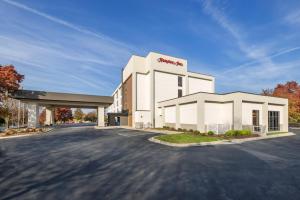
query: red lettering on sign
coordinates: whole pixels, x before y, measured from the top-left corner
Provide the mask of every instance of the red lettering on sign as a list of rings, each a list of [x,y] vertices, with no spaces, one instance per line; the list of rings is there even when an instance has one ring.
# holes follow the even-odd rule
[[[182,63],[178,61],[175,62],[175,61],[170,60],[162,58],[158,58],[158,62],[163,62],[168,64],[172,64],[178,66],[183,66],[183,63]]]

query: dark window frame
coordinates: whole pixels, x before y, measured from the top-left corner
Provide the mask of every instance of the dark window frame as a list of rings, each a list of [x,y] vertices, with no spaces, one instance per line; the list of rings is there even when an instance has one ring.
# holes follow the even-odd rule
[[[257,126],[259,126],[260,123],[258,122],[260,121],[259,110],[252,110],[252,125]]]
[[[181,87],[183,86],[183,78],[180,76],[178,76],[178,86]]]
[[[268,130],[271,131],[280,131],[280,112],[278,111],[268,111]]]
[[[183,96],[182,91],[182,89],[178,89],[178,98],[179,98]]]

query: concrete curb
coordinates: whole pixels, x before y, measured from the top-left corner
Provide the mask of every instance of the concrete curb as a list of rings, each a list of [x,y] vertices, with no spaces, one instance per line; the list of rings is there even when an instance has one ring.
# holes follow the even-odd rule
[[[299,130],[300,128],[300,127],[290,127],[290,129],[292,129]]]
[[[149,141],[160,144],[175,147],[183,147],[202,146],[212,146],[217,145],[236,144],[240,144],[245,142],[261,140],[277,138],[283,137],[294,136],[295,134],[291,132],[287,133],[285,133],[273,135],[256,137],[252,138],[236,139],[229,140],[225,140],[210,142],[195,143],[181,144],[171,143],[155,139],[155,136],[148,139]]]
[[[36,136],[44,135],[44,134],[49,132],[53,130],[55,128],[52,128],[44,132],[38,132],[30,134],[17,135],[7,136],[2,136],[1,135],[0,140],[3,139],[10,139],[23,137]]]

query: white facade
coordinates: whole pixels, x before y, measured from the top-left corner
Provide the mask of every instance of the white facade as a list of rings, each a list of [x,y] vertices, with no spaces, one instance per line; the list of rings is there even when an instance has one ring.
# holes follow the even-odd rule
[[[216,133],[224,133],[228,130],[234,129],[236,130],[249,129],[254,132],[265,133],[275,131],[288,132],[288,100],[283,98],[270,97],[240,92],[236,92],[225,94],[214,94],[201,92],[181,97],[160,102],[157,105],[163,110],[161,118],[163,125],[176,128],[183,128],[187,129],[187,127],[197,130],[201,132],[213,131]],[[171,117],[167,115],[166,110],[171,104],[174,108],[178,107],[180,108],[186,105],[195,105],[195,101],[197,105],[187,111],[187,109],[175,109],[175,111],[172,123],[166,120]],[[193,126],[186,126],[187,122],[192,122]]]
[[[262,124],[262,118],[263,108],[263,104],[259,104],[253,103],[243,102],[242,105],[242,123],[245,125],[252,125],[253,123],[252,118],[252,114],[253,110],[258,110],[259,112],[259,124]]]
[[[197,103],[191,103],[187,104],[184,104],[179,106],[180,118],[180,123],[183,124],[192,124],[196,125],[197,123]]]
[[[136,100],[137,100],[136,104],[137,110],[148,111],[150,111],[151,107],[150,90],[150,73],[146,74],[137,74],[136,95],[137,96]]]
[[[114,93],[115,103],[109,108],[110,112],[121,112],[123,107],[122,102],[122,86],[127,80],[131,79],[132,96],[126,98],[130,103],[129,113],[132,113],[132,126],[136,126],[142,124],[153,127],[172,126],[179,128],[195,129],[203,131],[214,130],[218,132],[223,132],[229,129],[241,129],[254,126],[254,113],[255,115],[255,124],[259,130],[268,130],[268,115],[274,115],[282,130],[287,130],[288,116],[288,100],[279,98],[269,97],[239,92],[224,94],[215,94],[215,79],[213,76],[187,71],[187,60],[151,52],[146,57],[136,56],[132,56],[124,69],[122,74],[123,82]],[[274,114],[268,112],[274,110]]]
[[[112,95],[114,100],[113,104],[112,104],[106,109],[106,113],[121,113],[122,111],[122,90],[121,83],[113,93]]]
[[[176,123],[176,107],[174,106],[169,106],[171,107],[166,107],[165,110],[165,123]]]
[[[215,91],[214,82],[214,77],[207,75],[187,71],[187,60],[173,57],[152,52],[150,52],[146,57],[132,56],[122,72],[123,84],[128,78],[132,78],[132,127],[137,123],[149,124],[153,127],[161,127],[162,123],[160,119],[161,115],[158,106],[158,102],[173,98],[178,98],[180,91],[182,96],[197,92],[208,92],[212,93]],[[116,109],[117,104],[115,101],[114,103],[108,110],[108,112],[116,112],[120,110]],[[179,77],[181,77],[181,84],[179,84]],[[123,106],[120,104],[119,108]],[[115,91],[114,96],[115,98]]]
[[[207,102],[204,104],[205,108],[204,114],[205,118],[205,125],[209,125],[222,124],[226,124],[232,126],[233,122],[233,103],[215,103]]]

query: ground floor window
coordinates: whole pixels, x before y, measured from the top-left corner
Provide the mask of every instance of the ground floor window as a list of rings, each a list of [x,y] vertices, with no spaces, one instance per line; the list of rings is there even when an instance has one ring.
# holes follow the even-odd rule
[[[280,115],[279,111],[269,111],[268,113],[268,117],[269,129],[267,130],[272,131],[279,131],[280,129]]]

